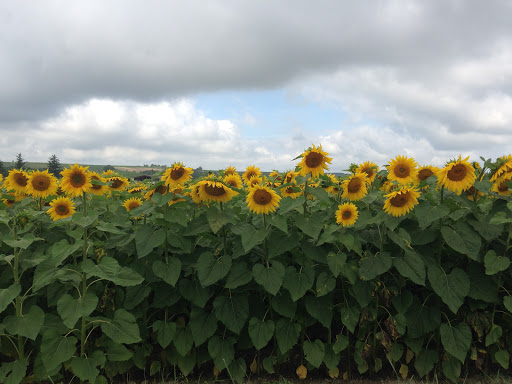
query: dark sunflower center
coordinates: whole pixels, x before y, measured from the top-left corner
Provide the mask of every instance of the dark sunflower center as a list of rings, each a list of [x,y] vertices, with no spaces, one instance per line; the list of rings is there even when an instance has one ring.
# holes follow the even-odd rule
[[[136,202],[131,202],[128,207],[128,210],[131,210],[140,206],[140,203],[135,201]]]
[[[230,180],[226,182],[227,184],[231,186],[236,188],[237,184],[236,186],[236,181],[234,180]]]
[[[362,186],[361,180],[358,178],[352,178],[348,184],[347,189],[349,193],[358,193],[361,188],[361,184]]]
[[[186,170],[182,167],[181,167],[177,169],[173,169],[171,172],[171,175],[170,175],[173,180],[178,180],[184,175],[185,171]]]
[[[70,181],[71,185],[76,188],[79,188],[83,186],[86,182],[86,180],[85,175],[84,175],[81,173],[75,173],[71,176]]]
[[[366,173],[369,178],[371,178],[372,177],[374,173],[372,169],[370,168],[363,168],[362,171]]]
[[[58,205],[55,210],[59,215],[67,215],[69,212],[69,207],[66,205]]]
[[[27,179],[23,174],[19,173],[14,175],[14,179],[17,185],[22,186],[20,187],[25,187],[27,184]]]
[[[343,219],[347,220],[351,218],[352,214],[351,211],[347,210],[345,211],[344,211],[342,215]]]
[[[285,181],[287,182],[285,183],[290,183],[292,181],[292,177],[291,175],[287,175]]]
[[[204,188],[206,193],[211,196],[221,196],[227,193],[223,187],[212,186],[210,185],[205,185],[205,187]]]
[[[265,205],[269,204],[272,200],[272,196],[268,191],[261,189],[259,189],[254,193],[253,198],[254,202],[260,205]]]
[[[410,174],[410,169],[407,165],[403,164],[399,164],[394,168],[394,172],[397,177],[401,178],[405,178],[409,176]]]
[[[466,176],[467,174],[467,170],[465,165],[461,164],[455,164],[447,173],[447,177],[452,181],[459,181],[463,180]]]
[[[286,190],[287,193],[292,194],[294,193],[294,191],[292,187],[288,187]]]
[[[249,181],[252,177],[257,176],[257,173],[253,171],[249,171],[247,174],[247,178]]]
[[[256,178],[252,178],[250,181],[250,185],[253,186],[259,184],[259,180]]]
[[[102,186],[100,185],[92,184],[92,189],[99,190],[100,190]],[[90,177],[95,180],[98,180],[99,182],[99,178],[95,176]]]
[[[470,187],[470,188],[466,190],[466,193],[469,195],[474,195],[475,191],[475,187],[473,186]]]
[[[165,185],[161,185],[159,186],[155,189],[155,193],[158,193],[163,195],[167,193],[167,187]]]
[[[409,197],[408,193],[403,193],[397,195],[390,200],[391,205],[395,207],[402,207],[406,205],[408,203]]]
[[[45,191],[49,188],[50,184],[50,180],[47,176],[39,175],[34,177],[32,181],[32,185],[35,190],[41,191]]]
[[[60,195],[64,194],[64,193],[60,186],[57,188],[56,194],[60,196]]]
[[[505,181],[501,183],[500,184],[498,187],[499,192],[505,192],[509,190],[508,186],[505,183]]]
[[[315,152],[310,152],[306,157],[305,164],[306,162],[307,167],[311,168],[315,168],[321,165],[323,160],[323,155],[319,153]]]
[[[122,180],[116,179],[114,179],[111,188],[116,189],[122,186],[123,184]]]
[[[429,169],[421,169],[418,174],[418,177],[420,181],[426,180],[429,177],[433,175],[434,175],[433,171]]]

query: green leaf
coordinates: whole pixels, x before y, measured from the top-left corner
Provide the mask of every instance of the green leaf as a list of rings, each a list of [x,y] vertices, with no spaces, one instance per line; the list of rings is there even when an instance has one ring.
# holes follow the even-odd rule
[[[161,370],[161,365],[160,361],[153,361],[150,366],[150,376],[153,376]]]
[[[498,340],[502,335],[503,334],[502,327],[498,325],[494,324],[493,324],[490,331],[489,332],[486,336],[485,341],[485,346],[487,347],[497,342]]]
[[[369,252],[365,253],[370,256],[362,257],[359,272],[360,277],[364,280],[371,280],[380,275],[384,273],[390,269],[392,265],[392,260],[391,256],[389,252],[384,252],[373,255]]]
[[[259,350],[266,346],[271,339],[273,335],[275,330],[275,326],[273,320],[260,320],[254,317],[252,317],[249,322],[248,328],[248,332],[251,339],[255,348]]]
[[[404,348],[403,345],[395,342],[392,345],[390,353],[391,360],[394,362],[398,362],[401,358],[402,357]]]
[[[43,334],[41,345],[41,354],[43,363],[47,371],[51,371],[57,367],[62,363],[67,361],[75,354],[77,339],[72,336],[62,336],[56,330],[51,329]]]
[[[512,222],[512,218],[510,218],[508,217],[506,212],[498,212],[490,219],[489,224],[494,225],[498,225],[502,224],[511,223]]]
[[[277,362],[277,358],[274,356],[268,356],[263,359],[263,363],[262,364],[264,369],[270,374],[271,374],[275,373],[274,366]]]
[[[339,353],[343,351],[347,348],[349,344],[349,340],[348,336],[346,336],[340,333],[340,334],[336,336],[336,340],[332,348],[334,353],[338,354]]]
[[[322,341],[317,339],[313,342],[309,341],[304,341],[303,348],[306,360],[313,366],[316,368],[319,368],[323,361],[325,353],[325,347]]]
[[[434,206],[430,204],[427,200],[421,202],[414,209],[414,213],[418,221],[419,228],[427,228],[431,223],[444,217],[450,213],[450,208],[446,205],[442,205]]]
[[[440,296],[444,303],[448,305],[452,312],[456,313],[464,301],[464,298],[468,295],[470,287],[470,283],[468,275],[461,268],[454,268],[450,274],[448,274],[442,269],[434,265],[431,265],[428,270],[428,274],[429,280],[436,294]]]
[[[312,288],[314,282],[315,276],[315,272],[313,267],[302,268],[297,272],[296,268],[292,266],[288,266],[286,269],[285,275],[283,283],[283,287],[287,289],[290,293],[292,300],[296,301],[304,296],[307,291]]]
[[[253,278],[252,271],[248,269],[247,263],[244,261],[239,261],[234,263],[231,268],[226,280],[225,288],[234,289],[244,285],[250,282]]]
[[[0,313],[4,311],[11,302],[13,302],[16,297],[20,294],[21,290],[21,286],[19,282],[16,282],[12,284],[12,285],[5,289],[0,289]]]
[[[245,295],[234,295],[230,297],[224,296],[217,296],[213,302],[213,305],[215,309],[215,315],[219,321],[221,321],[228,329],[237,334],[239,334],[246,322],[249,315],[249,306],[248,297]]]
[[[99,375],[99,371],[96,367],[101,363],[96,360],[92,358],[82,357],[74,357],[71,361],[71,368],[74,374],[82,381],[88,381],[94,384],[95,378]]]
[[[443,373],[448,379],[454,383],[457,383],[459,379],[461,372],[461,362],[456,359],[450,356],[448,356],[448,358],[443,360],[442,363]]]
[[[211,296],[209,288],[207,286],[206,288],[202,287],[198,280],[190,280],[185,278],[180,280],[179,285],[180,292],[185,299],[189,301],[202,308],[203,308]]]
[[[54,243],[49,249],[49,257],[47,260],[52,262],[52,265],[56,267],[60,265],[66,258],[83,247],[83,241],[81,240],[74,243],[70,245],[67,240],[63,239],[58,242]]]
[[[274,310],[279,314],[283,316],[287,317],[291,319],[295,317],[297,306],[297,302],[293,302],[290,295],[288,291],[283,290],[276,296],[272,297],[271,301],[271,305]]]
[[[202,286],[205,287],[214,284],[223,278],[228,274],[231,267],[232,261],[231,257],[228,255],[223,255],[219,257],[215,257],[212,252],[205,252],[200,255],[196,264],[197,273]]]
[[[429,373],[433,369],[434,365],[438,362],[439,358],[437,351],[433,350],[421,350],[419,354],[416,357],[414,365],[417,372],[422,377]]]
[[[233,337],[228,337],[224,339],[217,335],[216,335],[209,339],[208,346],[208,351],[210,355],[213,359],[215,366],[220,371],[228,367],[234,358],[234,345],[236,341]]]
[[[303,206],[304,202],[304,198],[300,197],[296,199],[292,199],[291,197],[284,197],[280,202],[279,209],[279,213],[282,215],[290,211],[298,208]]]
[[[310,237],[316,240],[318,237],[323,227],[324,223],[324,219],[325,217],[323,211],[313,213],[310,218],[306,218],[302,215],[297,215],[295,218],[295,223],[298,228],[305,234]]]
[[[144,279],[142,276],[135,271],[127,267],[121,267],[117,261],[117,260],[112,257],[103,257],[97,265],[90,258],[81,263],[81,270],[90,276],[94,276],[111,281],[118,285],[126,287],[131,286],[135,286],[141,284]]]
[[[101,322],[101,328],[103,332],[115,342],[129,344],[136,343],[141,341],[139,330],[135,317],[124,309],[119,309],[115,311],[113,319],[105,322]]]
[[[499,272],[504,271],[508,269],[510,265],[510,259],[505,256],[497,256],[495,250],[490,250],[484,255],[485,273],[488,275],[493,275]]]
[[[146,256],[155,248],[163,244],[166,237],[164,229],[161,228],[157,229],[149,225],[142,225],[138,226],[135,232],[135,239],[137,254],[140,259]]]
[[[336,253],[331,251],[327,255],[327,261],[329,268],[333,274],[335,278],[342,272],[347,260],[347,254],[343,253],[344,252],[338,253]]]
[[[135,286],[127,287],[125,296],[124,305],[124,309],[128,310],[132,310],[135,308],[149,296],[151,292],[151,288],[148,284],[144,286]]]
[[[16,248],[27,249],[32,243],[36,241],[41,241],[45,239],[37,237],[36,237],[31,233],[27,233],[29,234],[24,235],[24,237],[18,240],[4,238],[3,241],[4,243],[13,248]]]
[[[322,272],[318,275],[317,279],[315,292],[317,297],[320,297],[325,295],[329,293],[335,289],[336,285],[336,279],[332,277],[328,274],[326,272]]]
[[[105,232],[106,232],[118,235],[126,235],[126,232],[116,227],[113,223],[107,222],[100,222],[95,228],[100,231]]]
[[[109,361],[119,362],[120,361],[126,361],[132,358],[133,353],[122,344],[115,343],[110,339],[107,344],[107,357]]]
[[[82,317],[89,316],[95,309],[98,303],[98,298],[94,294],[88,293],[86,295],[76,299],[68,294],[64,294],[57,303],[57,311],[61,317],[64,323],[68,328],[72,329],[78,320]]]
[[[330,329],[333,317],[333,309],[332,296],[330,295],[328,296],[317,297],[311,296],[306,296],[304,300],[307,312],[314,318],[320,322],[323,326]]]
[[[253,226],[249,226],[241,234],[242,245],[246,253],[248,252],[257,245],[262,243],[265,238],[266,238],[268,233],[267,229],[263,228],[256,230]]]
[[[85,215],[81,212],[76,212],[72,217],[72,222],[82,228],[88,227],[96,221],[98,217],[98,214],[90,214],[87,216],[83,216]]]
[[[327,203],[329,206],[332,202],[330,195],[326,192],[324,188],[312,188],[308,186],[307,190],[307,194],[308,193],[312,195],[317,199],[322,202]]]
[[[340,313],[341,311],[341,318],[342,322],[352,334],[355,332],[355,328],[357,325],[359,321],[360,312],[356,307],[352,306],[350,307],[345,307],[341,308]]]
[[[153,323],[152,329],[157,333],[157,340],[161,347],[165,349],[172,341],[175,335],[176,331],[176,323],[172,322],[166,322],[158,320]]]
[[[466,255],[477,262],[481,246],[481,237],[476,234],[468,225],[462,222],[457,222],[455,230],[452,227],[446,226],[441,227],[441,233],[445,241],[449,247],[462,254]]]
[[[401,256],[397,256],[393,257],[393,265],[397,270],[403,277],[408,278],[415,283],[419,285],[425,285],[425,278],[426,274],[425,265],[422,259],[416,252],[411,251],[407,251]]]
[[[507,370],[509,369],[510,355],[508,351],[506,350],[498,350],[494,355],[495,360],[505,369]]]
[[[503,303],[505,307],[508,311],[512,313],[512,296],[505,296],[503,299]]]
[[[192,351],[192,352],[184,356],[180,355],[178,355],[178,366],[181,372],[185,377],[189,375],[193,370],[196,365],[196,355],[195,351]]]
[[[418,301],[416,301],[407,311],[405,314],[407,329],[407,335],[413,339],[419,338],[428,333],[438,328],[441,322],[441,314],[439,305],[428,307]]]
[[[259,284],[267,291],[273,295],[275,295],[278,293],[283,281],[285,274],[285,268],[279,261],[274,261],[267,267],[261,264],[255,264],[252,269],[254,280]]]
[[[239,384],[243,384],[245,382],[247,367],[244,359],[240,357],[236,360],[234,360],[230,363],[228,367],[230,376],[233,380]]]
[[[446,351],[456,358],[462,363],[464,363],[467,353],[471,345],[472,335],[471,330],[468,325],[464,323],[461,323],[456,326],[452,326],[448,324],[441,324],[440,329],[441,340]]]
[[[282,215],[275,215],[273,216],[268,216],[267,218],[267,222],[268,224],[277,228],[281,231],[285,233],[288,233],[288,227],[287,220],[286,216]]]
[[[300,334],[301,328],[300,324],[288,319],[280,318],[276,325],[276,338],[279,349],[282,355],[293,347],[296,343]]]
[[[24,314],[20,317],[13,315],[8,316],[4,319],[3,324],[8,333],[12,335],[20,335],[28,338],[35,341],[44,322],[45,313],[42,309],[35,305],[32,305],[26,314]]]
[[[192,334],[190,329],[180,326],[178,326],[173,341],[175,347],[178,353],[182,356],[186,356],[191,350],[194,342]]]
[[[215,204],[207,209],[206,213],[208,222],[213,233],[215,234],[226,224],[230,223],[234,224],[236,222],[236,218],[232,215],[231,215],[226,211],[222,212]]]
[[[13,362],[7,363],[3,363],[0,369],[0,380],[2,380],[2,383],[9,384],[19,384],[26,376],[26,372],[28,365],[28,359],[17,359]],[[8,371],[10,374],[7,376]]]
[[[164,262],[160,260],[156,260],[152,265],[152,270],[155,275],[171,286],[175,287],[180,275],[182,263],[178,258],[172,258],[168,259],[168,263],[164,263]]]
[[[189,326],[196,346],[200,346],[214,334],[217,329],[217,319],[213,311],[205,311],[200,308],[194,306],[191,311],[190,318]]]
[[[268,257],[271,258],[281,255],[293,249],[299,245],[300,241],[300,235],[296,232],[292,232],[288,234],[278,231],[273,231],[270,235],[267,242],[268,246]]]

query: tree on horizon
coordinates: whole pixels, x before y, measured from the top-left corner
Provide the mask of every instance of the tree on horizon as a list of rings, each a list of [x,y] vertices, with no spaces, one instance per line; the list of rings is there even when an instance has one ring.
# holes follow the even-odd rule
[[[48,163],[48,171],[54,175],[55,177],[59,178],[61,177],[60,173],[62,170],[61,166],[60,161],[57,156],[54,154],[49,158]]]
[[[16,158],[14,166],[15,169],[23,169],[27,168],[25,166],[26,163],[24,159],[23,158],[21,153],[18,153],[16,157]]]

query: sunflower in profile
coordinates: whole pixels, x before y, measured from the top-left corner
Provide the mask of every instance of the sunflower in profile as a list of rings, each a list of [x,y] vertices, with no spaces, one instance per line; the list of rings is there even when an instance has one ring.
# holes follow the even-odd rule
[[[275,191],[267,187],[258,185],[253,188],[251,188],[246,198],[246,202],[248,207],[251,212],[258,214],[267,214],[275,211],[279,204],[281,197],[277,195]]]
[[[143,192],[146,188],[144,184],[143,184],[140,183],[133,186],[129,189],[128,188],[128,193],[133,194],[135,194]]]
[[[54,221],[72,216],[75,212],[74,204],[69,197],[59,197],[50,202],[51,208],[47,212]]]
[[[179,185],[182,185],[190,179],[193,172],[192,168],[184,167],[182,163],[179,162],[174,164],[166,170],[161,178],[162,181],[165,181],[165,185],[168,185],[171,189]]]
[[[300,175],[299,174],[299,172],[289,171],[285,174],[284,179],[284,183],[293,183],[295,180],[296,176]]]
[[[200,185],[196,184],[191,186],[190,196],[193,202],[199,205],[200,204],[202,204],[202,200],[199,194]]]
[[[77,197],[89,192],[92,187],[91,179],[91,175],[88,171],[88,167],[82,167],[75,163],[71,168],[67,168],[60,172],[62,176],[61,183],[61,187],[65,194],[73,197]]]
[[[506,183],[511,181],[511,177],[506,179],[501,179],[496,181],[492,184],[491,191],[498,193],[500,195],[504,196],[508,196],[512,194],[512,190],[506,185]]]
[[[340,224],[346,227],[354,225],[358,217],[358,211],[356,206],[352,203],[346,203],[338,206],[338,210],[336,212],[336,220],[337,224]]]
[[[3,179],[3,175],[1,174],[0,174],[0,181],[1,183]]]
[[[145,193],[144,198],[147,200],[151,200],[154,194],[159,194],[164,195],[168,193],[168,186],[167,186],[163,184],[159,184],[159,185],[152,189],[151,189]]]
[[[452,161],[445,167],[438,172],[438,184],[451,191],[459,195],[465,190],[470,188],[474,184],[476,177],[473,166],[467,161],[469,156],[462,160],[460,154],[458,160]]]
[[[366,173],[359,173],[350,176],[350,177],[342,183],[343,191],[342,197],[348,199],[352,201],[356,201],[362,199],[367,193],[367,187],[366,182],[367,178]]]
[[[398,217],[406,214],[413,209],[414,206],[418,204],[417,198],[421,195],[416,189],[412,188],[402,188],[394,191],[384,196],[387,197],[383,209],[389,214],[395,217]]]
[[[5,197],[2,200],[3,203],[8,207],[12,207],[16,201],[16,196],[12,193],[8,193],[10,194],[6,194],[2,195]]]
[[[373,182],[379,169],[378,165],[375,163],[370,161],[366,161],[358,166],[355,171],[356,175],[358,173],[365,173],[368,180],[370,184]]]
[[[300,168],[300,175],[305,176],[311,173],[312,177],[318,177],[324,174],[324,170],[328,170],[327,163],[331,163],[332,159],[328,155],[326,152],[322,151],[322,147],[321,145],[317,148],[312,144],[312,148],[308,148],[302,155],[302,159],[298,166],[302,168]]]
[[[278,180],[276,179],[280,178],[280,174],[277,170],[273,170],[269,175],[269,177],[275,180]]]
[[[55,195],[58,187],[57,180],[53,174],[49,173],[47,169],[46,171],[33,171],[28,174],[27,184],[25,192],[33,197],[38,198],[45,198],[50,195]]]
[[[249,166],[248,166],[242,176],[243,181],[247,184],[249,184],[250,179],[253,177],[258,177],[262,174],[259,168],[253,165]]]
[[[224,177],[232,175],[237,174],[236,169],[234,166],[228,166],[224,172]]]
[[[195,185],[199,185],[198,193],[202,201],[207,202],[222,202],[224,203],[230,201],[233,197],[237,195],[238,193],[225,185],[221,182],[212,180],[203,180]]]
[[[280,188],[280,193],[283,198],[286,197],[290,197],[293,199],[300,197],[303,193],[299,186],[294,185],[292,186],[284,187]]]
[[[225,175],[223,179],[223,182],[231,188],[240,189],[243,187],[242,179],[241,178],[237,173],[232,173],[234,174]]]
[[[28,179],[28,174],[21,169],[17,170],[18,169],[13,169],[9,171],[8,177],[7,175],[6,180],[9,189],[19,193],[25,193],[27,185]]]
[[[402,185],[413,184],[416,180],[418,171],[417,168],[417,164],[413,158],[409,158],[405,156],[398,155],[396,158],[391,160],[389,165],[387,166],[388,174],[387,178],[392,181],[396,181]]]
[[[125,178],[120,176],[114,176],[106,179],[107,182],[110,183],[110,191],[116,191],[120,192],[124,190],[129,185],[129,181]]]
[[[416,180],[416,184],[418,184],[422,181],[423,181],[432,176],[436,176],[439,171],[439,168],[434,166],[429,165],[419,166]]]
[[[142,200],[139,198],[134,197],[125,200],[122,205],[125,207],[128,212],[142,205]]]
[[[109,170],[102,172],[102,177],[108,178],[109,177],[115,176],[116,174],[116,173],[113,169],[109,169]]]
[[[107,194],[110,192],[110,188],[105,184],[107,183],[106,179],[99,175],[98,173],[94,172],[89,172],[91,179],[91,187],[89,191],[91,193],[95,195],[102,196]],[[98,182],[98,184],[95,184],[94,181]]]
[[[470,188],[464,191],[464,193],[470,201],[474,201],[475,197],[475,190],[476,192],[476,198],[477,200],[484,195],[481,191],[477,190],[476,190],[474,186],[471,186]],[[492,187],[491,190],[492,192]]]
[[[490,179],[491,182],[495,182],[505,178],[508,176],[512,176],[512,175],[507,175],[508,173],[512,173],[512,155],[507,155],[509,156],[504,156],[498,159],[498,164],[501,164],[492,175]]]
[[[179,186],[170,191],[175,197],[170,200],[168,204],[170,206],[179,202],[185,201],[187,200],[175,195],[183,195],[183,187],[181,186]]]

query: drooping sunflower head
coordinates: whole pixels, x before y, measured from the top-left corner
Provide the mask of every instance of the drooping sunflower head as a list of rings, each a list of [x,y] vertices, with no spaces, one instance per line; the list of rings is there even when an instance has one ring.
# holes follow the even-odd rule
[[[395,159],[392,159],[387,167],[388,173],[388,179],[392,181],[396,181],[402,185],[413,184],[415,181],[418,173],[416,161],[412,158],[409,158],[405,156],[398,155]]]
[[[230,174],[226,176],[224,176],[223,181],[226,185],[232,188],[241,189],[243,186],[242,180],[240,176],[236,173],[232,174]]]
[[[234,191],[219,181],[208,180],[204,180],[195,185],[199,185],[198,194],[202,201],[207,202],[222,202],[224,203],[230,201],[234,196],[238,195],[238,192]]]
[[[0,181],[1,183],[3,179],[3,175],[1,174],[0,174]]]
[[[328,153],[324,152],[321,145],[317,148],[313,144],[311,149],[310,148],[303,153],[301,162],[297,165],[300,167],[300,175],[305,176],[311,173],[312,177],[318,177],[321,175],[323,175],[325,170],[329,170],[327,164],[332,162],[332,158],[328,157]]]
[[[91,179],[91,187],[89,190],[89,192],[96,195],[101,196],[108,194],[110,192],[110,188],[106,185],[107,181],[97,173],[95,172],[89,172]]]
[[[59,197],[50,202],[51,208],[47,212],[54,221],[72,216],[75,212],[74,204],[69,197]]]
[[[505,196],[509,196],[512,194],[512,190],[508,187],[506,183],[510,183],[511,179],[510,177],[505,179],[501,178],[497,180],[492,184],[491,191],[498,193],[500,195]]]
[[[300,175],[299,174],[299,172],[289,171],[287,172],[286,173],[284,179],[284,183],[293,183],[295,180],[296,176]]]
[[[476,199],[478,202],[478,199],[485,195],[481,192],[482,191],[476,190],[474,186],[471,186],[470,188],[464,191],[464,193],[470,201],[474,201],[476,196]],[[476,191],[476,195],[475,194]],[[492,191],[492,188],[491,189]]]
[[[276,180],[276,179],[280,177],[280,173],[276,170],[273,170],[269,175],[269,177]]]
[[[438,173],[438,184],[451,191],[459,195],[465,190],[470,188],[474,184],[476,177],[473,166],[467,161],[469,157],[462,160],[460,154],[458,159],[449,163],[442,169]]]
[[[236,167],[232,166],[228,166],[224,172],[224,177],[231,175],[237,174],[236,169]]]
[[[8,189],[13,190],[20,193],[25,193],[27,185],[28,179],[28,175],[25,171],[21,169],[17,170],[17,169],[10,170],[6,180],[8,187]]]
[[[281,197],[272,189],[265,186],[257,185],[250,189],[248,194],[246,198],[246,202],[248,207],[251,212],[258,214],[267,214],[275,211],[279,204]]]
[[[120,176],[114,176],[106,179],[107,181],[110,185],[110,191],[117,191],[119,192],[124,190],[129,184],[129,183],[128,179]]]
[[[342,185],[343,191],[342,197],[347,198],[352,201],[356,201],[362,199],[367,193],[367,187],[366,182],[367,178],[366,173],[358,173],[354,175],[351,175],[348,179],[344,181]]]
[[[354,225],[358,217],[358,211],[356,206],[352,203],[346,203],[338,206],[338,210],[336,212],[336,222],[346,227]]]
[[[262,174],[259,168],[253,165],[247,167],[245,172],[243,173],[242,178],[244,182],[244,183],[249,184],[250,179],[253,177],[258,177]]]
[[[418,202],[417,198],[421,195],[416,189],[412,188],[402,188],[394,191],[384,196],[387,198],[384,204],[384,210],[389,214],[395,217],[398,217],[406,214],[411,211]]]
[[[25,192],[33,197],[38,198],[45,198],[51,195],[55,195],[58,187],[57,183],[57,179],[51,173],[46,170],[44,171],[33,171],[29,173]]]
[[[499,181],[508,177],[508,176],[512,176],[512,175],[509,174],[512,173],[512,155],[507,155],[509,156],[503,156],[497,160],[497,168],[495,168],[490,179],[491,182],[494,182]]]
[[[200,204],[202,204],[202,202],[201,198],[199,194],[200,185],[199,184],[195,184],[191,186],[190,198],[191,197],[193,202],[199,205]]]
[[[355,171],[355,173],[365,173],[368,180],[370,184],[373,182],[379,169],[378,165],[375,163],[370,161],[366,161],[358,166],[358,167]]]
[[[134,185],[127,191],[131,194],[137,194],[142,192],[145,191],[146,187],[144,184],[140,183]]]
[[[161,179],[163,181],[165,181],[165,184],[172,188],[176,187],[178,185],[184,185],[192,176],[193,172],[192,168],[185,167],[181,162],[176,163],[165,171]]]
[[[91,175],[88,171],[88,167],[82,167],[75,163],[71,168],[67,168],[60,172],[62,176],[61,183],[61,187],[65,194],[75,197],[81,196],[84,193],[88,193],[92,188]]]
[[[290,198],[295,199],[297,198],[303,194],[301,188],[296,185],[292,185],[294,186],[289,186],[280,188],[280,193],[282,197],[292,197]]]
[[[101,176],[106,178],[110,177],[115,176],[117,175],[115,171],[113,169],[109,169],[105,171],[103,171]]]
[[[123,204],[123,205],[126,209],[128,212],[142,205],[142,201],[140,198],[134,197],[132,198],[126,199]]]

